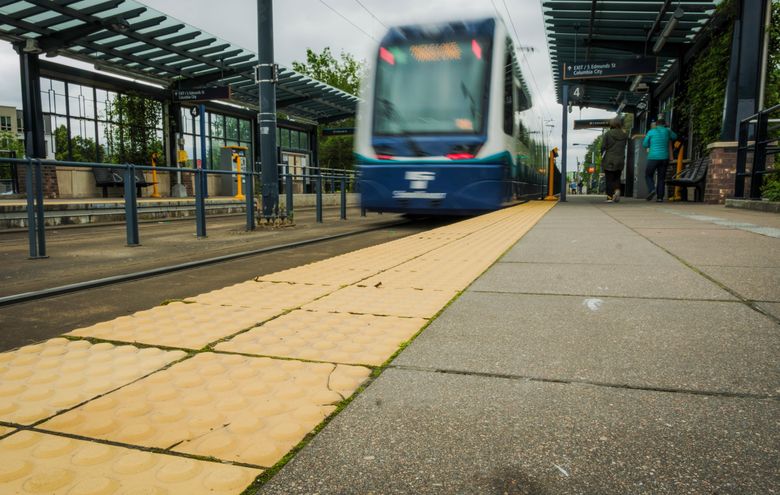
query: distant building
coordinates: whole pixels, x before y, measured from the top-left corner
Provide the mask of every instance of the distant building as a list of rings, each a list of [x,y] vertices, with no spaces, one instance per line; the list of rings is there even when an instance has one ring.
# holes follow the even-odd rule
[[[22,116],[22,111],[10,106],[0,106],[0,132],[11,132],[20,139],[23,139],[24,135]]]

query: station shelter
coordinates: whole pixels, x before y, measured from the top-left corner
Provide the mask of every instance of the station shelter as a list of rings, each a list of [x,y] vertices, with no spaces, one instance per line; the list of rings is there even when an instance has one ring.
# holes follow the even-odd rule
[[[259,92],[256,80],[257,55],[133,0],[48,2],[42,0],[4,1],[0,6],[0,38],[12,43],[19,54],[27,155],[61,161],[150,164],[152,153],[156,153],[158,165],[218,168],[221,147],[245,146],[251,163],[260,164],[257,128]],[[359,98],[286,68],[278,67],[276,88],[278,119],[277,140],[279,162],[295,164],[300,170],[315,169],[318,163],[317,126],[354,116]],[[100,196],[89,168],[44,167],[44,186],[46,197],[92,197]],[[174,173],[157,175],[161,194],[167,196],[178,179]],[[219,99],[193,101],[185,94],[193,92],[220,92]],[[59,56],[89,64],[90,70],[44,59]],[[184,174],[183,184],[190,195],[193,191],[192,179]],[[206,127],[201,130],[199,108],[205,104]],[[200,139],[206,134],[206,156],[201,156]]]
[[[641,139],[656,119],[662,116],[683,137],[685,162],[707,153],[710,157],[704,197],[704,202],[721,203],[734,194],[739,123],[764,108],[763,98],[767,82],[768,39],[773,5],[771,0],[649,0],[640,2],[605,0],[543,0],[543,7],[552,68],[558,101],[567,106],[563,113],[571,113],[574,108],[592,107],[634,116],[624,181],[625,191],[630,195],[643,185],[643,179],[635,174],[636,162],[643,159]],[[715,123],[715,129],[702,130],[702,119],[712,119],[711,111],[723,116]],[[705,58],[719,61],[715,67],[696,67]],[[700,91],[706,91],[710,101],[701,102]],[[609,65],[618,69],[609,73]]]

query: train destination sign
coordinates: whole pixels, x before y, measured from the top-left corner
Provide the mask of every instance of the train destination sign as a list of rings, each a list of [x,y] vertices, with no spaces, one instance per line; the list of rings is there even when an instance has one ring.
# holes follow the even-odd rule
[[[653,57],[647,57],[643,58],[627,59],[613,61],[580,63],[568,64],[564,63],[563,68],[563,80],[580,79],[589,79],[606,78],[637,75],[642,74],[653,74],[657,72],[657,58]]]
[[[174,99],[178,101],[204,101],[222,99],[230,99],[231,95],[231,91],[229,86],[222,87],[205,87],[180,90],[174,90]]]

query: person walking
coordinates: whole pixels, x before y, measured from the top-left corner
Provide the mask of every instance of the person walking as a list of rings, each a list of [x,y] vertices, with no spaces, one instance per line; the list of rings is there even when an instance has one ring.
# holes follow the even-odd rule
[[[657,202],[662,202],[665,194],[665,181],[666,173],[670,156],[670,143],[677,139],[677,135],[670,129],[666,127],[665,119],[662,117],[656,121],[655,127],[648,132],[643,141],[643,146],[648,149],[647,162],[645,177],[648,190],[648,195],[646,199],[649,201],[655,196]]]
[[[625,154],[628,137],[627,133],[622,130],[623,122],[619,117],[615,117],[610,122],[610,128],[604,136],[602,147],[603,154],[602,165],[605,174],[607,202],[619,202],[620,198],[620,179],[625,163]]]

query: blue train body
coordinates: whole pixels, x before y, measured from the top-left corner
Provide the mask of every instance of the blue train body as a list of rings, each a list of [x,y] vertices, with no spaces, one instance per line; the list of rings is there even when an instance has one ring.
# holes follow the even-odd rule
[[[531,99],[516,60],[513,45],[503,24],[494,18],[429,25],[392,28],[382,40],[370,70],[358,118],[355,151],[363,207],[368,210],[417,214],[479,214],[545,195],[547,181],[542,121],[532,109]]]

